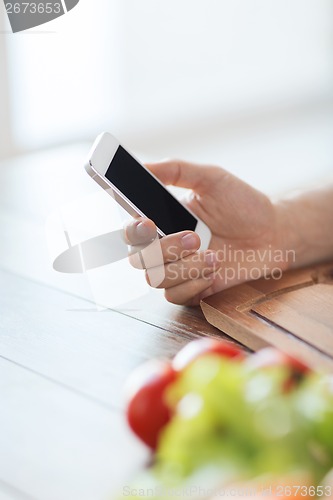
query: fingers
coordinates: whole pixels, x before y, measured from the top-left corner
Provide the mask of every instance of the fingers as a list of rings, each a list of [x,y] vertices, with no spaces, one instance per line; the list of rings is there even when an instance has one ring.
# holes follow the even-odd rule
[[[177,160],[169,160],[152,164],[147,164],[147,168],[163,183],[167,185],[171,185],[183,187],[191,189],[199,193],[203,192],[208,184],[210,185],[214,183],[214,179],[218,179],[221,174],[222,169],[216,167],[204,166],[183,161]]]
[[[178,260],[162,265],[150,268],[146,270],[146,277],[148,284],[156,288],[169,288],[177,286],[187,281],[192,281],[199,280],[202,278],[206,278],[218,269],[217,257],[215,253],[209,250],[205,252],[196,252]]]
[[[185,231],[165,236],[159,240],[155,224],[151,220],[140,218],[129,223],[125,228],[125,238],[130,247],[130,262],[134,267],[146,270],[146,279],[149,285],[156,288],[165,288],[165,295],[168,301],[178,304],[194,305],[199,303],[202,294],[209,294],[214,280],[214,273],[219,267],[216,253],[210,250],[203,252],[198,252],[201,243],[198,235],[191,231]]]
[[[201,244],[200,237],[195,233],[191,231],[185,231],[169,235],[168,235],[159,240],[160,247],[162,258],[162,262],[156,259],[157,255],[144,255],[146,268],[150,268],[158,265],[171,263],[177,261],[190,255],[198,250]]]
[[[191,254],[199,249],[201,243],[200,238],[197,234],[191,231],[185,231],[165,236],[158,240],[156,227],[152,221],[140,218],[129,223],[125,228],[125,238],[127,243],[131,246],[130,251],[130,262],[134,267],[142,269],[147,269],[163,265],[168,263],[177,261]]]
[[[124,231],[125,239],[127,244],[134,246],[144,245],[152,241],[156,238],[157,234],[157,230],[155,224],[149,219],[141,218],[133,220],[126,224]]]
[[[212,293],[212,286],[214,282],[214,275],[210,275],[205,278],[203,278],[196,280],[191,280],[174,287],[166,289],[164,293],[165,297],[167,301],[175,304],[192,306],[199,305],[202,297],[210,295]]]
[[[158,241],[157,229],[153,221],[145,218],[138,218],[127,223],[124,228],[124,237],[125,241],[129,246],[129,261],[134,268],[140,269],[144,269],[145,265],[142,258],[142,250],[150,247],[154,241]]]

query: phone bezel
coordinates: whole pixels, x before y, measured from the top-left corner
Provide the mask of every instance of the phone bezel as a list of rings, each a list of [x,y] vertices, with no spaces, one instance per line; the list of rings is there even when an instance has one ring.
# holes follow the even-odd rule
[[[165,189],[166,188],[157,177],[153,174],[130,152],[113,136],[109,132],[104,132],[98,136],[93,145],[90,152],[88,161],[85,166],[88,174],[120,204],[131,216],[136,217],[140,216],[145,217],[147,216],[136,206],[113,184],[105,176],[108,169],[119,146],[122,146],[139,164],[143,168]],[[200,250],[207,249],[211,238],[211,233],[207,225],[202,221],[188,208],[184,206],[184,209],[188,211],[195,218],[197,222],[196,226],[194,230],[199,236],[201,240]],[[157,226],[158,233],[162,238],[166,234]]]

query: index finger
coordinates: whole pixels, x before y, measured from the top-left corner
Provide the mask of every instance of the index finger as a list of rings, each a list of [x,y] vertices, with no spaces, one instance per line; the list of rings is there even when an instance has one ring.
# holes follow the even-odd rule
[[[125,240],[128,245],[134,246],[148,244],[156,238],[157,234],[157,230],[156,226],[152,220],[143,217],[139,217],[138,219],[132,220],[125,225],[124,230],[124,234]]]
[[[180,160],[166,160],[158,163],[152,163],[146,164],[147,168],[165,185],[172,185],[191,189],[199,193],[204,191],[207,184],[212,185],[212,176],[218,180],[222,170],[218,167],[210,166],[205,166]]]

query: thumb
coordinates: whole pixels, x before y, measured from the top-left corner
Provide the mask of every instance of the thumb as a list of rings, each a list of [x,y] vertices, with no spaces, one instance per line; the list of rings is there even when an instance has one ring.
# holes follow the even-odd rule
[[[178,160],[168,160],[157,163],[146,164],[147,168],[165,185],[172,185],[191,189],[199,193],[205,191],[206,187],[210,186],[214,183],[221,171],[220,167],[213,167],[200,165]]]

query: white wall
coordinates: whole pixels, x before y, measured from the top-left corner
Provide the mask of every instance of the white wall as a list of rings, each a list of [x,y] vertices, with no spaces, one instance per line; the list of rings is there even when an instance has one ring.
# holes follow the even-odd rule
[[[225,123],[277,109],[329,98],[332,93],[332,41],[333,5],[331,0],[205,0],[112,0],[81,0],[78,6],[65,16],[31,32],[6,36],[10,66],[11,101],[15,141],[21,148],[32,149],[84,138],[90,139],[102,129],[108,129],[133,144],[148,143],[150,137],[165,137],[169,134],[185,135],[190,127],[205,130],[210,123],[221,120]]]
[[[15,152],[14,146],[12,143],[12,136],[11,123],[9,99],[9,86],[7,66],[6,35],[5,31],[6,25],[5,26],[4,9],[0,11],[0,158],[8,156]]]

